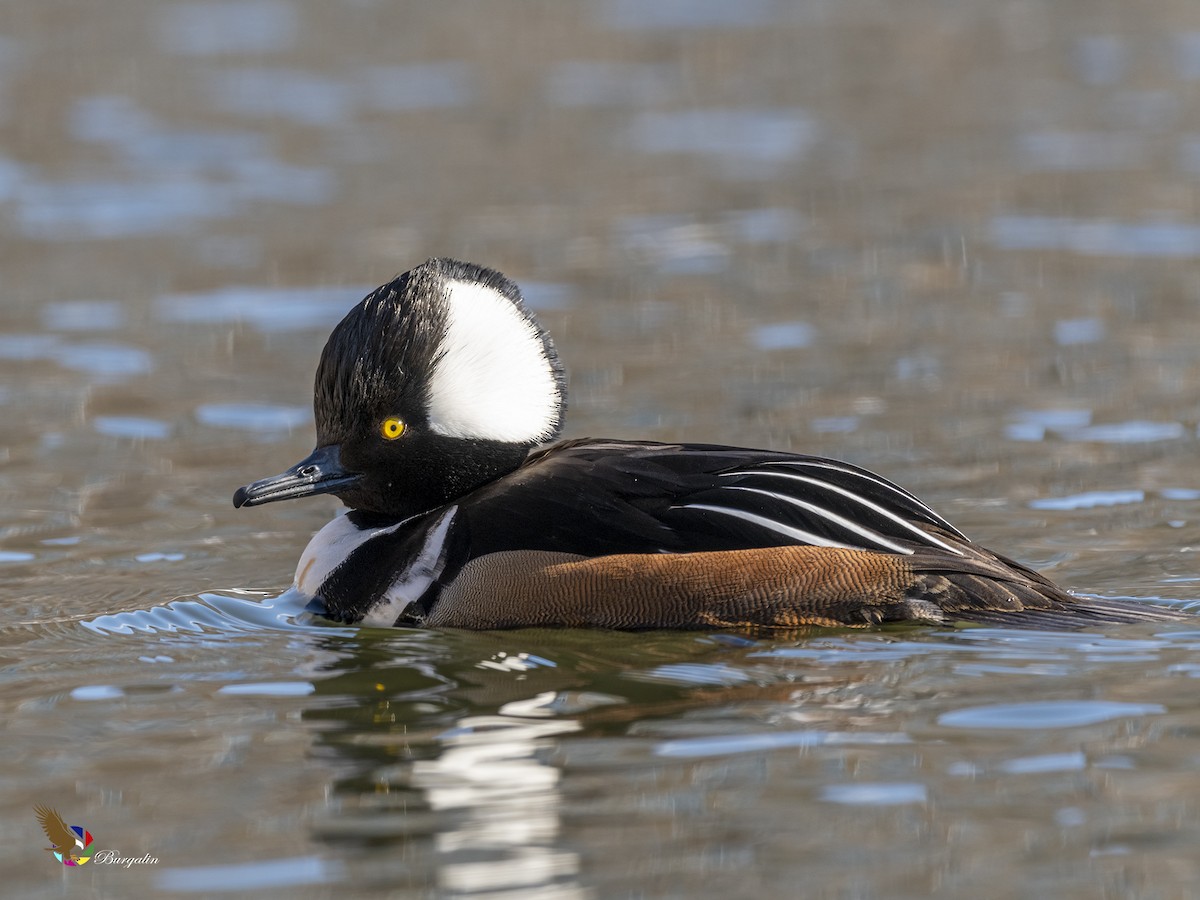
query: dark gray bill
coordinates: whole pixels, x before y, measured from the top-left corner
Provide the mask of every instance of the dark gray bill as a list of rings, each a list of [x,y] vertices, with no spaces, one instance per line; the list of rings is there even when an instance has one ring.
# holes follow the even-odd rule
[[[249,485],[238,488],[233,497],[234,507],[254,506],[276,501],[334,492],[355,482],[360,477],[343,469],[340,462],[339,446],[329,445],[317,449],[305,459],[278,475],[259,480]]]

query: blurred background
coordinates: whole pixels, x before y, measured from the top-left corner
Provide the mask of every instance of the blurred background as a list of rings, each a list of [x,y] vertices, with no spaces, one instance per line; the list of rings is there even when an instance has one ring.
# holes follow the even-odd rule
[[[259,0],[154,4],[117,0],[100,11],[57,2],[11,4],[0,37],[0,227],[4,227],[0,354],[5,418],[4,545],[12,563],[125,566],[151,597],[210,586],[216,560],[226,586],[282,586],[298,538],[325,520],[333,501],[234,512],[229,493],[311,450],[310,380],[327,331],[364,292],[434,254],[460,257],[500,269],[521,283],[558,342],[571,377],[570,434],[728,442],[844,456],[899,480],[994,544],[1016,525],[1020,552],[1095,590],[1094,561],[1095,539],[1064,546],[1065,516],[1043,544],[1029,503],[1057,499],[1077,512],[1116,503],[1132,517],[1105,539],[1124,544],[1168,491],[1200,489],[1190,472],[1195,448],[1200,227],[1196,187],[1199,162],[1200,28],[1188,4],[946,3],[889,4],[710,0],[404,4]],[[1143,542],[1175,559],[1187,536],[1158,529]],[[1154,591],[1138,572],[1122,589]],[[282,547],[262,533],[285,528]]]
[[[305,541],[335,510],[330,498],[234,511],[232,490],[295,462],[312,449],[311,378],[328,329],[368,290],[435,254],[477,261],[514,277],[556,340],[571,381],[567,435],[718,442],[840,456],[908,486],[978,541],[1040,568],[1068,587],[1106,595],[1197,599],[1200,385],[1200,6],[1180,0],[1129,3],[1076,0],[738,0],[445,0],[441,2],[197,0],[193,2],[18,0],[0,10],[0,571],[9,710],[11,734],[42,763],[9,776],[22,786],[2,842],[24,854],[8,868],[31,893],[45,889],[29,805],[39,801],[159,847],[175,866],[268,856],[365,846],[377,820],[340,820],[389,778],[352,765],[355,781],[322,791],[322,771],[271,796],[263,823],[225,808],[264,779],[274,752],[250,752],[279,727],[294,738],[291,777],[315,765],[292,696],[237,715],[179,684],[246,678],[325,669],[297,635],[167,653],[177,668],[145,672],[160,650],[83,636],[73,621],[222,589],[283,590]],[[961,807],[963,819],[937,820],[932,807],[953,808],[953,759],[900,800],[895,819],[832,825],[897,865],[893,896],[925,896],[940,886],[992,897],[999,867],[1062,897],[1138,888],[1160,897],[1199,873],[1175,849],[1193,843],[1196,805],[1170,774],[1200,749],[1184,743],[1151,791],[1169,804],[1093,815],[1083,800],[1045,810],[1044,824],[993,834],[994,808]],[[755,869],[755,896],[787,896],[797,874],[789,845],[758,857],[759,821],[735,812],[724,840],[666,817],[684,836],[606,830],[585,806],[573,808],[572,864],[533,884],[552,894],[738,895],[738,871]],[[422,734],[427,757],[447,760],[441,728],[536,692],[436,699],[499,649],[447,637],[424,684],[390,644],[380,651],[424,704],[390,720]],[[1129,668],[1084,665],[1096,648],[1029,649],[1027,676],[1064,654],[1077,698],[1159,672],[1173,712],[1194,717],[1187,646]],[[230,752],[248,767],[206,802],[161,774],[192,727],[216,743],[232,728],[244,742],[193,762],[198,773]],[[1159,858],[1065,867],[1018,849],[1052,835],[1068,859],[1121,856],[1098,836],[1149,823]],[[806,836],[813,896],[870,896],[887,882],[850,878],[821,830]],[[766,823],[829,815],[775,789],[802,779],[769,756],[739,774],[765,793]],[[970,865],[893,838],[914,827],[940,849],[951,832],[1012,850]],[[633,655],[583,665],[572,689],[625,698],[612,681],[645,661]],[[134,763],[133,733],[64,758],[50,748],[94,739],[117,712],[143,724],[136,741],[156,763]],[[569,727],[524,735],[565,779],[586,745],[558,743]],[[368,662],[338,644],[365,722],[379,722]],[[213,832],[192,844],[146,811],[170,798]],[[952,694],[961,674],[932,644],[919,651],[930,695]],[[416,867],[406,890],[485,895],[477,882]],[[801,675],[712,676],[694,668],[674,677],[677,694]],[[192,703],[193,718],[131,702],[130,684]],[[383,842],[391,854],[418,830],[448,856],[445,821],[435,817]],[[626,736],[663,709],[633,705],[599,730]],[[648,847],[664,867],[622,880],[612,866]],[[1067,792],[1099,792],[1089,757],[1055,784]],[[799,714],[786,691],[749,715],[759,724]],[[874,668],[860,680],[896,686],[895,657],[866,651]],[[93,890],[115,890],[159,876],[97,870]],[[607,813],[623,824],[648,786],[638,779]],[[565,673],[577,651],[552,642],[538,651]],[[690,638],[658,649],[673,664],[701,652]],[[120,683],[116,710],[84,701],[113,698],[72,690]],[[833,749],[812,774],[857,770]],[[185,870],[158,890],[217,883]],[[353,882],[319,865],[304,884]],[[712,812],[711,798],[690,781],[686,800]],[[483,884],[511,888],[500,868],[484,871]],[[1072,733],[1052,752],[1077,753],[1083,739]],[[694,841],[732,853],[694,856]],[[312,804],[329,820],[314,838]]]

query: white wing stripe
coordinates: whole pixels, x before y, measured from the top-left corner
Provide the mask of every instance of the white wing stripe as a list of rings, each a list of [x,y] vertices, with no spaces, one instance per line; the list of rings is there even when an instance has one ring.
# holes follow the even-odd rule
[[[758,488],[733,486],[722,489],[742,491],[768,496],[802,508],[852,533],[860,536],[869,542],[897,553],[912,554],[912,550],[889,540],[879,533],[846,518],[814,504],[786,495]]]
[[[731,516],[763,527],[803,543],[818,546],[847,549],[861,549],[788,526],[774,520],[745,511],[707,504],[683,504],[680,508],[705,510]],[[912,553],[904,549],[904,553]]]
[[[892,521],[912,534],[920,541],[931,544],[961,556],[960,551],[899,516],[847,489],[813,478],[786,472],[775,472],[759,470],[743,470],[737,472],[723,473],[722,477],[728,477],[746,475],[760,475],[768,477],[779,477],[800,481],[843,496]],[[769,493],[814,512],[818,512],[817,508],[811,507],[802,501],[783,495],[776,495],[771,492],[759,490],[763,493]],[[753,490],[750,488],[739,488],[745,490]],[[834,519],[831,514],[825,514]]]
[[[957,529],[927,505],[909,492],[868,471],[840,465],[833,461],[818,461],[814,460],[794,461],[790,460],[772,461],[765,461],[760,465],[800,468],[807,467],[831,470],[862,479],[875,485],[912,503],[924,511],[940,525],[961,536]],[[753,470],[765,475],[774,473],[757,470]],[[724,473],[730,475],[743,473]],[[743,470],[744,473],[752,470]]]

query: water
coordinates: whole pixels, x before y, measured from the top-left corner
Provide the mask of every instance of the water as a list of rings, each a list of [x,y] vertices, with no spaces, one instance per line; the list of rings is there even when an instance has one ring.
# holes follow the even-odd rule
[[[1183,897],[1197,884],[1200,631],[1193,622],[1082,633],[911,629],[781,636],[531,631],[481,634],[330,627],[285,591],[302,546],[335,510],[329,498],[234,511],[232,490],[311,451],[310,380],[327,331],[367,290],[433,254],[495,265],[523,283],[571,373],[568,433],[787,448],[851,459],[907,485],[973,537],[1082,591],[1183,605],[1200,598],[1196,473],[1200,326],[1194,104],[1200,43],[1189,8],[1160,0],[1127,11],[1071,4],[710,2],[451,5],[215,0],[168,5],[122,0],[94,8],[19,1],[0,20],[0,228],[4,235],[0,317],[0,694],[6,750],[0,868],[11,896],[568,897]],[[67,871],[46,850],[33,805],[48,805],[95,836],[93,861]]]

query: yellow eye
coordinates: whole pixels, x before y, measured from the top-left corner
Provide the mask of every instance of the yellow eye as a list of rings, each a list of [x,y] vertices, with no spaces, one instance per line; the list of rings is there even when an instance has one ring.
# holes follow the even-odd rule
[[[390,441],[395,440],[401,436],[407,428],[403,420],[397,417],[389,417],[382,421],[380,428],[380,433],[383,438]]]

